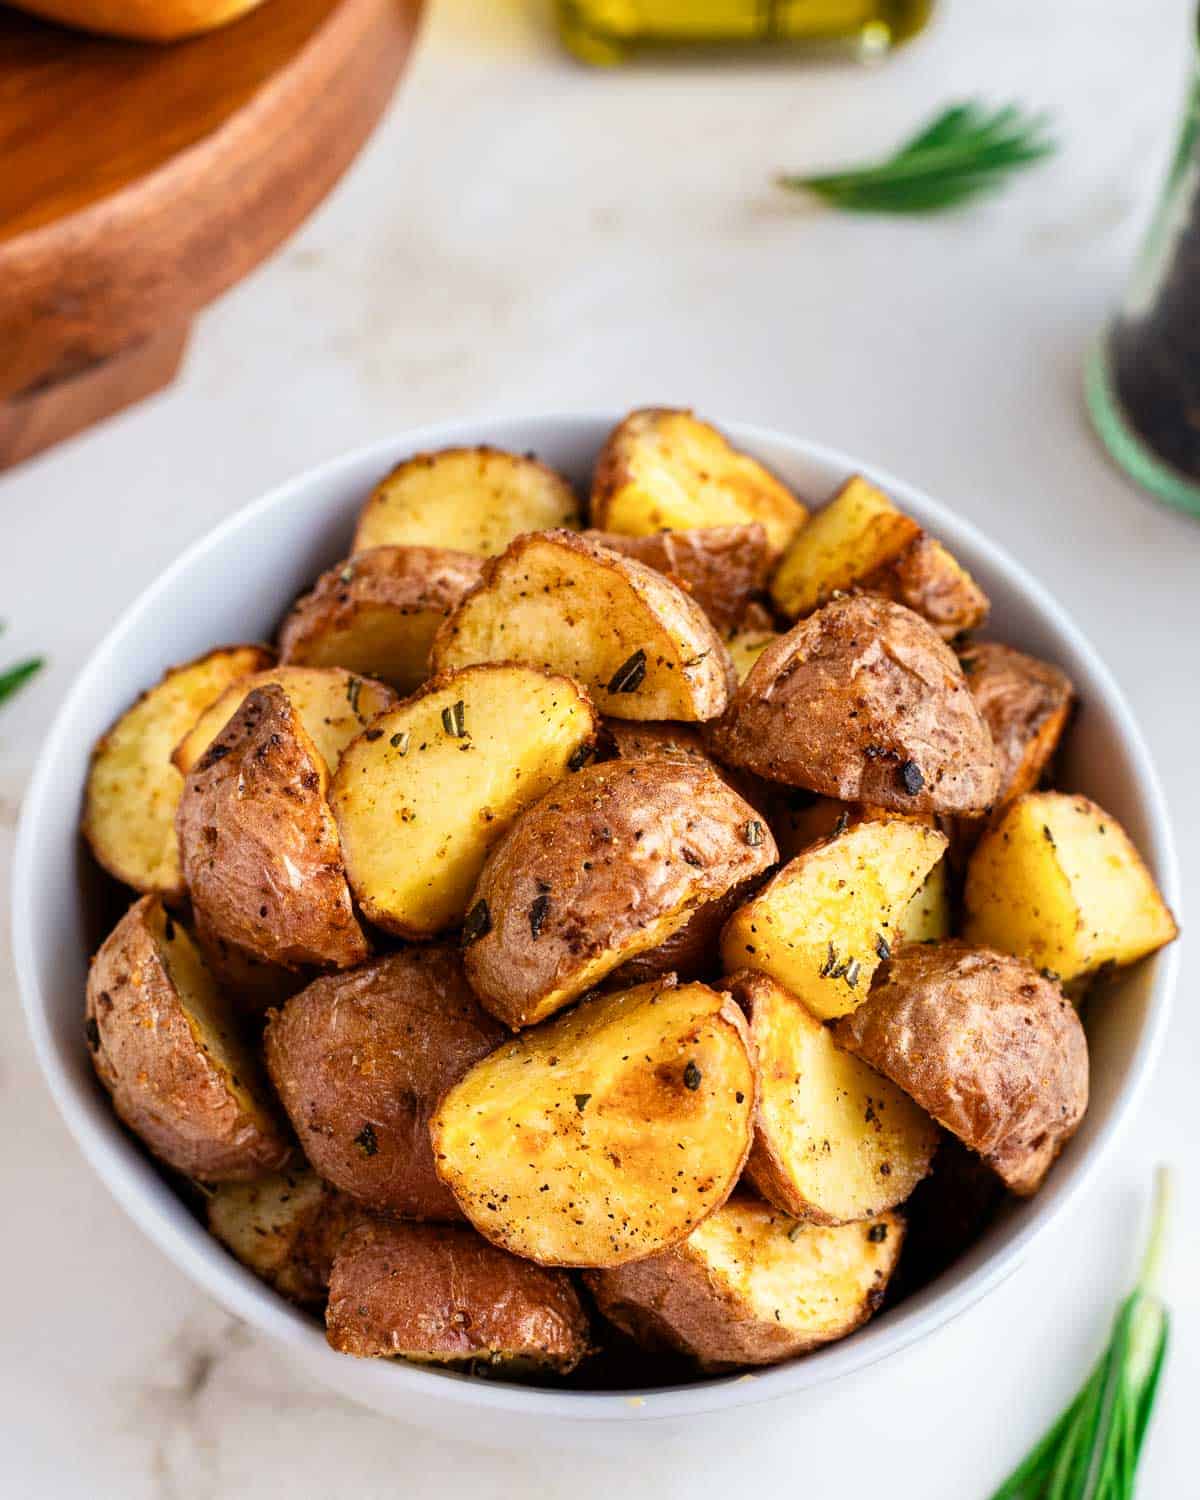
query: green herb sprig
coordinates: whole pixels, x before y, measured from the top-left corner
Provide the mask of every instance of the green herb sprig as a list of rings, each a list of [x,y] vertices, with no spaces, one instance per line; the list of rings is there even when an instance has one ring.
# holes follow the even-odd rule
[[[42,669],[45,664],[45,659],[39,656],[25,659],[0,673],[0,705],[14,695]],[[5,628],[0,622],[0,633]]]
[[[784,188],[810,192],[832,206],[849,212],[916,215],[940,212],[1000,187],[1014,171],[1035,164],[1056,150],[1045,115],[1029,115],[1012,105],[992,110],[974,101],[948,107],[889,158],[843,171],[812,175],[783,175],[777,180]]]
[[[1167,1349],[1170,1314],[1155,1292],[1170,1195],[1168,1170],[1160,1167],[1156,1175],[1155,1198],[1149,1239],[1137,1285],[1118,1310],[1109,1343],[1080,1392],[1020,1466],[993,1495],[990,1500],[1133,1500],[1137,1467]]]

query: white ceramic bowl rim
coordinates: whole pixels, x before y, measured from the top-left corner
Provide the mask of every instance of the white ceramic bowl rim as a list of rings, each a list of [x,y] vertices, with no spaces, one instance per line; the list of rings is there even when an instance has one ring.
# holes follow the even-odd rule
[[[142,619],[167,598],[205,558],[238,532],[248,539],[258,523],[287,512],[296,498],[362,468],[382,473],[401,456],[420,449],[481,441],[512,448],[544,447],[552,434],[564,442],[608,430],[620,414],[595,411],[438,424],[363,446],[283,484],[235,514],[193,544],[126,610],[86,663],[60,708],[42,749],[24,800],[13,867],[13,932],[16,964],[28,1026],[52,1096],[82,1151],[129,1216],[186,1273],[234,1314],[294,1350],[310,1368],[321,1367],[329,1384],[381,1410],[402,1406],[404,1393],[468,1408],[582,1421],[653,1420],[702,1414],[780,1397],[843,1376],[900,1350],[965,1311],[1010,1274],[1042,1233],[1095,1176],[1142,1094],[1166,1032],[1179,945],[1156,957],[1146,1020],[1129,1066],[1129,1082],[1090,1143],[1057,1168],[1054,1200],[1034,1199],[1005,1225],[998,1248],[968,1254],[940,1278],[851,1337],[799,1360],[755,1372],[659,1390],[591,1391],[535,1389],[436,1372],[398,1362],[349,1360],[327,1349],[321,1328],[240,1267],[191,1217],[114,1120],[97,1113],[95,1100],[81,1087],[50,1024],[52,998],[40,972],[38,940],[47,927],[38,899],[49,878],[39,862],[40,834],[53,799],[61,799],[60,763],[95,687],[137,638]],[[821,470],[866,473],[927,524],[955,552],[1002,576],[1086,673],[1116,725],[1137,784],[1150,836],[1146,853],[1170,905],[1179,913],[1179,877],[1165,801],[1140,729],[1106,667],[1048,591],[976,528],[896,477],[831,449],[748,424],[723,423],[734,442],[752,452],[768,449]]]

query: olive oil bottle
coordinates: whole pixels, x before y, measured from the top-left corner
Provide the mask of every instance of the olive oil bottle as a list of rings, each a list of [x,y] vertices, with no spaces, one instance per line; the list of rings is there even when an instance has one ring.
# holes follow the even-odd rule
[[[806,48],[847,51],[866,57],[882,54],[920,30],[929,18],[934,0],[558,0],[559,28],[564,41],[577,57],[594,64],[615,64],[646,51],[704,47]]]

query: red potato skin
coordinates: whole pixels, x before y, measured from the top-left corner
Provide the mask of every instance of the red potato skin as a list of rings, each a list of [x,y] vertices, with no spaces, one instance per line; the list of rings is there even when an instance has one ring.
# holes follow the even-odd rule
[[[588,1323],[575,1288],[566,1272],[539,1267],[493,1246],[468,1227],[410,1224],[365,1217],[344,1235],[333,1264],[326,1319],[328,1343],[337,1351],[359,1357],[408,1357],[435,1363],[461,1363],[481,1359],[501,1364],[513,1359],[561,1374],[569,1372],[589,1350]]]
[[[151,1152],[179,1172],[203,1181],[237,1181],[285,1167],[293,1157],[293,1144],[268,1098],[258,1112],[250,1113],[228,1085],[224,1072],[197,1040],[146,919],[158,898],[148,895],[135,902],[95,955],[88,975],[84,1024],[92,1062],[119,1118],[144,1142]]]
[[[459,953],[447,947],[408,948],[346,973],[319,978],[269,1017],[264,1040],[268,1071],[310,1162],[321,1175],[367,1208],[408,1218],[451,1221],[463,1218],[455,1199],[435,1173],[428,1120],[442,1093],[508,1036],[506,1030],[480,1007],[465,980]]]
[[[1052,758],[1068,722],[1076,698],[1071,680],[1059,668],[997,642],[974,642],[959,653],[969,689],[992,736],[1000,770],[999,807],[1036,787]]]
[[[334,820],[326,800],[328,773],[282,687],[268,685],[250,692],[230,722],[187,775],[177,815],[182,865],[197,919],[209,937],[218,937],[255,958],[289,968],[349,968],[368,957],[367,943],[354,912]]]
[[[959,941],[904,945],[878,970],[866,1003],[834,1024],[835,1041],[895,1082],[943,1126],[990,1165],[1013,1193],[1024,1197],[1034,1193],[1087,1111],[1089,1071],[1087,1041],[1076,1011],[1056,985],[1023,960]]]
[[[524,813],[491,852],[473,897],[487,902],[492,928],[466,950],[467,979],[488,1009],[515,1029],[543,1018],[541,999],[571,982],[585,964],[628,945],[652,920],[687,906],[704,907],[768,870],[778,855],[769,829],[712,768],[700,761],[662,760],[612,761],[582,769]],[[543,909],[536,937],[531,931],[531,911]],[[749,843],[747,829],[757,829],[758,844]]]
[[[772,558],[765,529],[760,523],[749,524],[660,533],[634,537],[611,532],[593,531],[582,533],[588,540],[631,557],[672,578],[690,593],[719,631],[729,631],[740,621],[752,600],[764,591]]]
[[[706,728],[706,745],[719,760],[779,782],[849,802],[868,803],[897,812],[980,815],[991,807],[999,790],[999,773],[990,736],[953,652],[926,621],[903,607],[873,596],[859,595],[833,599],[767,647],[738,688],[722,719]]]

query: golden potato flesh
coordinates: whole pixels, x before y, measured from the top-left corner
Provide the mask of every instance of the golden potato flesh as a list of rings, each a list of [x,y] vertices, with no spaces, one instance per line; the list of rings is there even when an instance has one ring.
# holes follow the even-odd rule
[[[197,922],[206,934],[269,964],[297,970],[307,966],[348,968],[364,960],[369,950],[352,905],[334,819],[325,798],[329,780],[325,763],[282,687],[270,685],[253,690],[186,778],[177,817],[183,871]]]
[[[722,959],[727,973],[749,967],[772,976],[821,1019],[845,1014],[864,1002],[874,971],[895,941],[896,923],[947,846],[944,835],[917,822],[896,820],[863,822],[809,848],[782,868],[757,895],[734,913],[722,934]]]
[[[274,685],[283,690],[331,776],[344,749],[375,717],[396,701],[396,694],[386,685],[341,669],[282,665],[239,681],[222,694],[193,724],[175,748],[173,759],[178,769],[186,776],[233,718],[249,692]]]
[[[759,817],[705,761],[654,760],[612,761],[582,769],[525,812],[489,855],[472,898],[489,912],[488,930],[465,951],[466,976],[485,1006],[515,1030],[543,1019],[586,992],[626,961],[656,949],[689,924],[699,910],[767,871],[776,860],[775,842]]]
[[[183,893],[174,818],[184,780],[170,758],[177,743],[198,717],[230,685],[271,664],[272,652],[254,645],[218,648],[188,665],[172,669],[134,704],[96,744],[87,782],[82,830],[98,862],[112,875],[137,890],[177,898]]]
[[[145,896],[132,906],[95,955],[87,981],[85,1030],[94,1068],[112,1098],[116,1114],[161,1160],[182,1173],[206,1181],[245,1179],[286,1165],[293,1149],[256,1059],[239,1034],[231,1008],[214,983],[188,933],[165,910],[158,898]]]
[[[780,633],[770,628],[737,629],[727,637],[726,644],[739,682],[745,679],[754,664],[766,649],[778,639]]]
[[[357,553],[381,546],[414,546],[451,549],[486,557],[499,553],[519,534],[562,527],[577,528],[580,523],[579,502],[567,479],[533,457],[482,446],[470,448],[452,448],[419,454],[399,464],[373,491],[360,517],[352,549]]]
[[[519,661],[570,676],[584,686],[604,714],[624,719],[701,721],[719,716],[727,703],[732,670],[724,645],[700,607],[669,579],[641,563],[561,531],[521,537],[501,556],[487,565],[482,582],[439,629],[431,659],[434,670],[445,671],[487,661]]]
[[[1013,802],[981,838],[969,862],[964,892],[964,934],[972,941],[1024,957],[1067,982],[1105,966],[1130,964],[1172,941],[1179,932],[1151,874],[1120,824],[1089,798],[1058,792],[1029,793]]]
[[[771,593],[780,611],[793,618],[807,614],[828,601],[835,591],[849,589],[855,582],[891,558],[921,534],[919,523],[902,513],[882,491],[861,475],[855,475],[800,529],[779,564],[771,585]]]
[[[992,740],[954,653],[923,618],[880,597],[841,596],[803,620],[765,650],[735,691],[723,719],[706,728],[708,748],[718,759],[771,780],[845,801],[869,804],[903,813],[980,815],[991,808],[999,789],[999,772]]]
[[[791,1216],[818,1224],[840,1224],[868,1218],[903,1203],[928,1171],[940,1135],[935,1124],[904,1092],[857,1058],[837,1047],[830,1033],[799,1000],[765,975],[747,970],[730,981],[730,991],[749,1016],[759,1075],[759,1097],[754,1142],[746,1169],[747,1179],[766,1200]]]
[[[653,1349],[669,1348],[691,1357],[707,1372],[776,1363],[848,1335],[867,1320],[881,1304],[904,1240],[904,1221],[892,1212],[854,1224],[831,1227],[802,1224],[754,1197],[739,1192],[695,1230],[683,1244],[635,1264],[589,1273],[584,1278],[603,1315],[638,1341]]]
[[[416,690],[429,676],[429,655],[436,629],[478,579],[482,561],[472,554],[425,547],[377,547],[336,565],[321,576],[313,590],[296,602],[280,630],[280,653],[284,663],[316,667],[339,667],[357,675],[384,682],[404,695]]]
[[[205,1206],[209,1231],[244,1265],[290,1300],[303,1305],[324,1306],[336,1246],[357,1211],[352,1203],[307,1167],[267,1174],[246,1181],[217,1184]]]
[[[732,447],[717,429],[683,410],[648,408],[632,412],[610,435],[598,459],[592,484],[591,511],[593,526],[637,537],[658,532],[759,523],[764,527],[773,554],[782,551],[804,522],[808,512],[798,499],[758,461]]]
[[[675,987],[665,981],[590,1000],[505,1045],[481,1062],[444,1096],[430,1128],[439,1172],[474,1225],[495,1244],[542,1265],[610,1266],[645,1257],[685,1237],[728,1196],[740,1174],[751,1140],[756,1085],[744,1017],[733,1001],[699,983]]]
[[[326,1319],[328,1343],[339,1352],[362,1358],[401,1358],[420,1363],[454,1366],[487,1364],[513,1376],[569,1372],[589,1350],[588,1322],[574,1287],[565,1272],[536,1266],[496,1248],[464,1225],[413,1224],[363,1217],[343,1237],[333,1265]]]
[[[1086,1037],[1075,1010],[1056,985],[1040,975],[1024,960],[958,941],[905,945],[882,969],[865,1004],[835,1025],[833,1038],[902,1088],[929,1114],[990,1165],[1014,1194],[1027,1195],[1036,1191],[1063,1145],[1079,1125],[1087,1106],[1089,1071]]]
[[[397,934],[417,938],[431,936],[463,920],[487,853],[520,813],[590,754],[598,722],[589,700],[572,680],[527,666],[487,664],[444,675],[382,717],[344,753],[330,793],[350,881],[358,902],[371,921]]]

